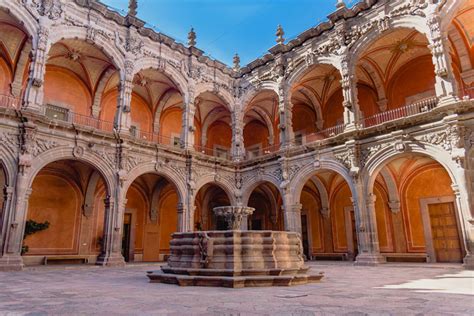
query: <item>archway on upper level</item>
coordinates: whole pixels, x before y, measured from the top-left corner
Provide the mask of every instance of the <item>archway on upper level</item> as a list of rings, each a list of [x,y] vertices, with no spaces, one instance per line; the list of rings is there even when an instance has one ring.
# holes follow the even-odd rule
[[[343,115],[344,110],[343,105],[343,98],[340,71],[333,66],[326,64],[319,64],[309,68],[299,81],[295,83],[291,89],[292,117],[293,130],[295,134],[295,142],[299,144],[321,139],[332,136],[339,130],[335,127],[340,126],[342,131],[344,122]]]
[[[279,189],[273,184],[267,181],[262,181],[252,190],[247,205],[256,209],[254,213],[248,217],[248,230],[272,230],[281,231],[285,229],[284,224],[284,220],[282,204],[282,198]]]
[[[206,91],[197,96],[195,102],[196,111],[195,109],[194,123],[195,129],[194,134],[195,150],[206,154],[229,159],[232,142],[232,122],[230,109],[230,105],[226,103],[224,99],[212,92]]]
[[[217,184],[213,183],[209,183],[200,188],[196,196],[195,201],[194,224],[194,229],[198,231],[203,230],[227,230],[227,223],[221,218],[214,215],[213,208],[221,206],[227,206],[231,205],[229,197],[224,190]]]
[[[131,122],[132,134],[141,139],[145,139],[167,145],[180,147],[180,142],[182,123],[182,118],[183,98],[177,86],[170,77],[154,69],[146,69],[138,72],[133,79],[133,89],[131,101]]]
[[[354,260],[358,253],[358,244],[356,232],[356,216],[354,209],[351,190],[348,184],[343,177],[336,172],[329,170],[318,170],[308,179],[303,188],[300,196],[302,223],[302,230],[304,250],[306,257],[321,260]]]
[[[461,262],[465,252],[462,240],[461,217],[458,212],[450,176],[444,167],[434,160],[424,155],[401,154],[386,162],[377,174],[371,176],[375,179],[372,192],[375,196],[375,209],[379,242],[381,253],[390,261],[419,261],[440,262]]]
[[[458,94],[461,98],[467,96],[474,99],[474,72],[473,68],[474,62],[474,41],[472,40],[474,37],[474,0],[465,0],[458,10],[451,23],[448,30],[448,36],[451,50],[452,66],[455,78],[458,84]]]
[[[152,173],[146,173],[135,179],[128,189],[126,199],[127,200],[124,213],[122,252],[126,262],[143,261],[147,262],[160,261],[164,260],[164,257],[169,254],[171,235],[178,230],[178,217],[179,195],[176,187],[164,176]]]
[[[428,41],[425,35],[413,29],[407,28],[397,28],[386,32],[372,41],[359,55],[356,65],[356,69],[358,100],[362,122],[365,127],[379,124],[391,120],[425,111],[436,105],[435,78],[434,67]],[[391,115],[380,115],[381,112],[391,111]],[[403,110],[394,111],[403,107]]]
[[[27,83],[31,49],[31,40],[29,35],[22,25],[21,21],[19,21],[2,9],[0,9],[0,106],[11,107],[20,107],[20,101]]]
[[[94,167],[88,163],[72,160],[60,160],[48,164],[40,170],[33,180],[31,194],[29,198],[26,227],[22,252],[25,264],[40,264],[45,262],[46,258],[65,263],[75,261],[80,262],[85,261],[94,262],[101,251],[103,237],[106,208],[105,199],[110,193],[103,175]],[[36,232],[32,231],[40,226],[45,226],[43,230]]]
[[[44,95],[45,115],[52,119],[72,122],[97,128],[112,131],[117,99],[114,99],[115,103],[109,106],[105,88],[112,81],[116,90],[118,85],[118,80],[113,80],[114,75],[118,79],[118,71],[108,54],[98,47],[83,40],[73,39],[63,39],[53,44],[49,50],[44,79]],[[110,123],[108,124],[99,124],[98,117]]]
[[[243,128],[243,138],[247,157],[250,158],[269,153],[279,149],[280,139],[279,131],[278,96],[273,90],[264,90],[257,93],[248,104],[244,107]]]

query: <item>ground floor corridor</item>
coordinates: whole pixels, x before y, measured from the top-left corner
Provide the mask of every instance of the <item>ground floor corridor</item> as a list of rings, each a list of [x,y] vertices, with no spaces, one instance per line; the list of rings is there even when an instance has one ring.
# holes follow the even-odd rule
[[[66,314],[161,315],[326,315],[331,314],[364,315],[368,314],[387,315],[467,315],[474,310],[474,272],[464,270],[458,264],[423,264],[391,263],[376,267],[358,267],[346,262],[309,262],[315,271],[324,271],[326,275],[322,283],[294,287],[252,288],[238,289],[183,287],[172,285],[147,283],[146,271],[160,268],[158,264],[134,264],[121,268],[106,268],[95,266],[53,266],[29,268],[21,272],[0,273],[0,314]]]

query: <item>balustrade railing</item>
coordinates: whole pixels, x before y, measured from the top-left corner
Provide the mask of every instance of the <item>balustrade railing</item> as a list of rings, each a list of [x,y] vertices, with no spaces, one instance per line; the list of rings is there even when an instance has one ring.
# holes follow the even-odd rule
[[[370,127],[385,123],[391,121],[418,114],[430,111],[437,106],[438,100],[435,96],[432,98],[428,98],[406,106],[373,115],[366,118],[362,119],[360,125],[364,128]]]
[[[211,148],[199,145],[194,145],[194,148],[196,151],[209,156],[212,156],[225,159],[231,159],[230,150],[229,148],[219,147],[215,148]]]
[[[0,107],[15,109],[19,107],[20,103],[20,99],[19,98],[7,95],[0,94]]]
[[[333,137],[344,132],[344,124],[338,124],[338,125],[313,133],[305,135],[305,143],[311,143],[315,141],[322,140],[331,137]]]

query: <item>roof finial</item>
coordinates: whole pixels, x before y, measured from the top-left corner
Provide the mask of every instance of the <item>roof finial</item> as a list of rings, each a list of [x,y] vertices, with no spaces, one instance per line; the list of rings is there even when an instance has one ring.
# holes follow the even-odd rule
[[[128,13],[127,15],[132,16],[136,16],[137,12],[138,5],[137,0],[129,0]]]
[[[236,53],[233,58],[233,68],[236,72],[237,71],[240,69],[240,58],[238,54]]]
[[[277,36],[276,42],[281,45],[284,44],[285,39],[284,39],[283,35],[285,34],[281,25],[278,25],[277,31],[275,35]]]
[[[338,9],[345,8],[346,6],[344,0],[337,0],[336,8]]]
[[[196,34],[193,27],[192,26],[188,34],[188,46],[192,47],[196,46]]]

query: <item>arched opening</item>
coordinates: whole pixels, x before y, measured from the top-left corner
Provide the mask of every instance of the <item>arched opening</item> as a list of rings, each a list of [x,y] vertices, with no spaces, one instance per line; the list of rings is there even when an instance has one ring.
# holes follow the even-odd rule
[[[194,230],[227,230],[227,225],[223,219],[214,215],[213,208],[221,206],[231,206],[230,200],[227,194],[219,185],[213,183],[209,183],[200,188],[196,196],[195,201]]]
[[[429,110],[436,105],[435,78],[434,67],[428,41],[425,35],[413,29],[405,28],[398,28],[387,32],[373,42],[361,53],[356,66],[356,70],[359,106],[363,123],[365,127],[379,124],[389,120],[395,119]],[[391,115],[380,115],[380,113],[390,111]],[[405,110],[396,110],[401,108]]]
[[[106,183],[103,177],[95,168],[88,164],[73,160],[60,160],[49,164],[42,168],[33,180],[31,194],[29,198],[26,227],[22,252],[25,264],[42,264],[46,258],[49,263],[54,259],[61,262],[80,261],[95,262],[96,258],[100,253],[103,238],[105,211],[105,201],[108,191]],[[36,228],[43,226],[42,230],[35,232]]]
[[[358,245],[356,233],[356,218],[352,201],[352,195],[350,187],[344,178],[336,172],[327,170],[321,170],[313,174],[306,182],[301,192],[300,198],[300,202],[302,206],[302,232],[304,250],[306,257],[319,260],[354,260],[358,253]]]
[[[418,155],[400,155],[386,163],[376,175],[373,187],[373,192],[376,198],[375,207],[378,235],[381,253],[386,256],[388,261],[417,261],[440,262],[462,262],[464,251],[461,235],[460,222],[452,188],[452,180],[444,167],[429,157]]]
[[[31,40],[29,36],[22,26],[22,23],[18,21],[1,8],[0,10],[0,106],[5,107],[18,107],[22,104],[20,101],[27,83],[28,77],[28,71],[30,62]]]
[[[178,222],[178,211],[179,195],[175,186],[168,180],[164,177],[156,174],[149,173],[140,176],[132,183],[127,192],[126,198],[127,202],[125,207],[124,216],[122,247],[122,253],[126,262],[147,261],[145,262],[163,261],[170,251],[169,245],[172,233],[177,232]]]
[[[474,62],[474,43],[471,41],[474,36],[474,0],[466,0],[461,6],[450,24],[448,31],[448,36],[451,49],[452,68],[458,85],[458,95],[461,97],[467,96],[474,99],[474,72],[473,68]]]
[[[243,122],[244,126],[243,133],[244,144],[246,152],[248,158],[259,156],[273,152],[279,149],[279,131],[278,127],[279,123],[278,106],[278,96],[273,90],[265,90],[256,94],[244,109],[244,117]]]
[[[203,92],[196,98],[195,102],[196,110],[194,118],[194,124],[195,128],[194,135],[195,149],[205,154],[223,158],[229,158],[232,141],[232,130],[231,113],[229,109],[229,105],[219,96],[210,92]]]
[[[107,109],[107,96],[105,88],[113,82],[115,90],[118,85],[118,79],[112,80],[114,76],[118,78],[118,71],[107,54],[97,47],[84,41],[75,39],[66,39],[53,44],[49,52],[44,81],[44,93],[45,115],[52,119],[72,122],[110,131],[112,130],[112,124],[102,124],[95,119],[100,117],[109,122],[113,122],[117,101],[115,97],[112,109]],[[112,116],[108,115],[112,111]]]
[[[298,82],[294,84],[291,90],[292,116],[293,129],[295,134],[295,142],[299,144],[329,137],[343,130],[343,114],[344,110],[343,105],[343,98],[340,71],[333,66],[325,64],[319,64],[310,68],[302,77]]]
[[[7,175],[6,171],[5,171],[2,163],[0,161],[0,190],[2,190],[0,193],[0,204],[1,210],[0,214],[4,215],[5,213],[5,196],[6,192],[5,191],[8,185],[7,176]],[[2,227],[0,225],[0,231]]]
[[[276,186],[269,182],[262,182],[251,192],[248,202],[248,206],[255,208],[254,212],[248,219],[248,230],[272,230],[279,231],[284,230],[284,224],[281,194]]]
[[[180,146],[180,142],[182,122],[182,113],[183,99],[181,94],[175,83],[167,76],[161,72],[153,69],[145,69],[137,73],[133,80],[133,89],[131,101],[131,133],[138,138],[172,146]]]

